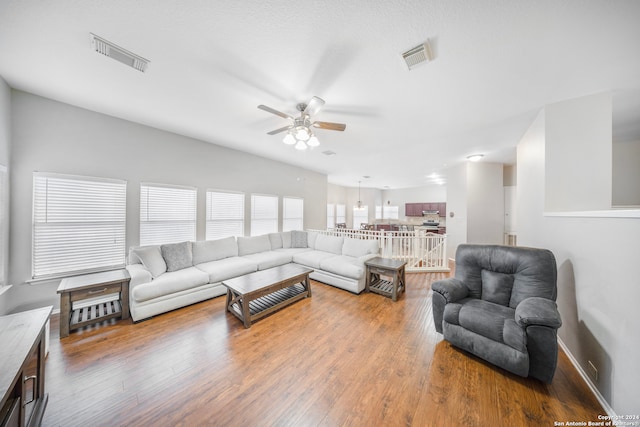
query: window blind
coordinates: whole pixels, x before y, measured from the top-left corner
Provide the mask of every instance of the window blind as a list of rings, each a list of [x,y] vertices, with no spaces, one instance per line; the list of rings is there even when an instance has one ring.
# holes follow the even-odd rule
[[[245,195],[241,193],[206,191],[206,239],[211,240],[224,238],[232,236],[244,236],[244,217]]]
[[[32,275],[34,279],[74,274],[123,267],[125,262],[126,204],[126,181],[52,174],[34,173],[33,186],[33,218]]]
[[[259,235],[278,232],[278,196],[259,195],[253,194],[251,200],[252,200],[251,213],[251,236]]]
[[[327,229],[331,229],[335,228],[335,205],[333,204],[327,204]]]
[[[346,222],[346,205],[343,205],[339,204],[337,205],[336,206],[336,224],[345,224]]]
[[[362,206],[361,208],[353,207],[353,229],[360,229],[360,225],[364,223],[364,224],[368,224],[368,206]]]
[[[304,224],[303,211],[304,213],[304,199],[298,198],[283,198],[283,224],[282,231],[303,230]]]
[[[194,241],[196,237],[196,208],[197,192],[195,188],[142,183],[140,194],[140,245],[155,245],[188,241]]]
[[[7,282],[5,266],[9,247],[8,242],[8,219],[9,215],[8,208],[8,192],[7,169],[4,165],[0,165],[0,287],[4,286]]]

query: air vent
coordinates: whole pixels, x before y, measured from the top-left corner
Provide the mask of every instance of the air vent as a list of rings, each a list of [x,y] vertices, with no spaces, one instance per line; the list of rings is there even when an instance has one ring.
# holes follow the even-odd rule
[[[433,59],[432,53],[429,41],[417,46],[402,54],[404,60],[409,70],[413,69],[413,68],[422,63],[430,61]]]
[[[336,153],[330,150],[325,150],[327,151],[323,151],[322,154],[329,156],[333,155],[337,154]]]
[[[91,44],[95,51],[142,72],[146,70],[149,60],[146,59],[116,45],[92,33],[91,34]]]

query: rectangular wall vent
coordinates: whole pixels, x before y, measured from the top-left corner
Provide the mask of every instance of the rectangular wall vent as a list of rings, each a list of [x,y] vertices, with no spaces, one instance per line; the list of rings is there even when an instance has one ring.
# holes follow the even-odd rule
[[[92,33],[91,34],[91,44],[95,51],[144,73],[150,61],[144,58],[118,46]]]
[[[429,41],[427,40],[426,42],[415,47],[402,54],[404,60],[409,70],[422,63],[430,61],[433,59],[432,53]]]

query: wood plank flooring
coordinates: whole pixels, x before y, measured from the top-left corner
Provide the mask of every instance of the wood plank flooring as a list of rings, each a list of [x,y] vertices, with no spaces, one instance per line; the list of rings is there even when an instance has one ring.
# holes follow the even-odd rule
[[[312,280],[313,297],[297,302],[245,329],[239,320],[224,310],[224,296],[134,324],[128,320],[87,327],[59,341],[57,315],[52,319],[50,353],[46,361],[46,387],[50,396],[43,422],[44,426],[204,426],[553,426],[555,421],[594,421],[604,412],[562,351],[556,376],[550,385],[512,375],[449,345],[433,329],[430,282],[446,276],[441,274],[407,274],[407,289],[397,302],[373,293],[356,295]]]

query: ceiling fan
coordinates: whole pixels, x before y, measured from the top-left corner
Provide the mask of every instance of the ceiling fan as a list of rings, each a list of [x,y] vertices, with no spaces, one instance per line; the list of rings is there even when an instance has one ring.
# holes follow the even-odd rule
[[[308,147],[315,147],[319,145],[319,141],[312,131],[312,128],[341,131],[346,130],[346,124],[318,121],[311,121],[311,117],[319,112],[325,103],[320,97],[313,96],[308,104],[300,103],[295,107],[300,111],[300,117],[294,117],[276,110],[272,108],[261,104],[258,108],[283,118],[291,120],[291,124],[266,133],[272,135],[287,131],[283,141],[286,144],[295,145],[295,149],[304,150]]]

